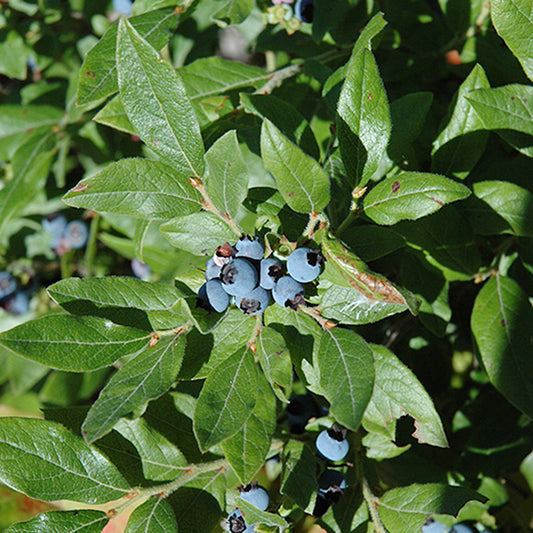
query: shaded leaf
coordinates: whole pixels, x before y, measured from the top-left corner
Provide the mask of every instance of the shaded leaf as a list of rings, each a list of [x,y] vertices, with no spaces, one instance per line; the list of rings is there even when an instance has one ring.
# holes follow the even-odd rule
[[[243,516],[248,524],[260,524],[267,526],[286,529],[289,525],[286,520],[277,514],[270,513],[265,511],[262,511],[252,504],[240,498],[236,498],[235,503],[242,512]]]
[[[167,392],[178,374],[183,356],[185,342],[183,336],[170,336],[160,340],[154,347],[145,349],[127,362],[111,377],[90,409],[82,427],[85,439],[89,442],[95,441],[111,431],[120,418],[133,412],[134,416],[139,416],[148,401],[155,399]]]
[[[497,275],[486,283],[476,298],[471,318],[471,326],[481,359],[491,382],[511,403],[529,416],[533,416],[533,360],[531,356],[533,341],[529,333],[533,319],[533,311],[527,296],[513,279]]]
[[[359,427],[366,407],[371,398],[374,381],[374,367],[372,351],[363,338],[352,331],[334,328],[324,332],[318,349],[313,356],[315,369],[318,370],[321,388],[330,405],[330,413],[339,424],[355,431]]]
[[[419,442],[446,448],[448,444],[440,418],[429,395],[410,369],[406,366],[391,352],[382,346],[370,344],[374,357],[375,375],[375,381],[372,395],[364,416],[363,424],[367,430],[371,430],[372,425],[386,428],[391,440],[395,440],[394,421],[407,414],[413,418],[416,430],[413,435]]]
[[[178,533],[178,525],[173,511],[168,502],[161,498],[150,498],[134,510],[128,520],[125,533]]]
[[[228,25],[234,25],[239,24],[245,20],[251,12],[254,5],[253,0],[226,0],[225,4],[212,15],[212,19],[220,25],[224,27]]]
[[[82,438],[72,434],[60,424],[37,419],[23,418],[0,418],[0,480],[8,486],[33,498],[48,501],[67,499],[91,504],[107,502],[125,496],[129,489],[128,484],[112,463],[98,451],[85,443]]]
[[[27,132],[33,128],[38,128],[44,126],[52,126],[57,124],[64,115],[64,111],[55,107],[44,105],[31,105],[23,106],[10,104],[0,105],[0,138],[6,137]]]
[[[128,117],[124,109],[120,95],[116,95],[94,116],[93,120],[98,123],[102,124],[132,135],[136,135],[135,130]]]
[[[215,367],[207,378],[200,393],[194,414],[194,429],[200,448],[204,451],[230,437],[236,434],[251,414],[255,406],[257,398],[257,369],[250,351],[245,348],[234,353]]]

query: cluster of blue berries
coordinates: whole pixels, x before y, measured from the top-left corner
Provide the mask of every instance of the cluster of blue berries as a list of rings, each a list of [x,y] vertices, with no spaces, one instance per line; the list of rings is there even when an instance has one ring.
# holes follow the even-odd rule
[[[431,518],[429,518],[421,528],[422,533],[480,533],[488,531],[482,526],[472,525],[465,523],[458,523],[451,527],[444,524]]]
[[[295,250],[290,254],[285,264],[273,257],[264,258],[265,248],[256,235],[253,239],[245,235],[233,247],[227,243],[219,247],[212,258],[206,262],[205,277],[206,281],[201,287],[198,294],[198,305],[211,311],[224,312],[234,298],[235,303],[245,314],[254,315],[264,312],[270,301],[270,296],[280,305],[296,309],[305,303],[303,283],[314,281],[320,273],[323,259],[319,251],[303,247]]]
[[[88,230],[86,225],[83,221],[75,220],[67,223],[66,218],[62,215],[53,214],[42,219],[41,224],[44,230],[51,235],[50,245],[57,255],[62,255],[72,249],[79,249],[85,246],[88,239]]]
[[[262,511],[266,511],[269,504],[269,495],[265,488],[262,487],[256,483],[251,483],[240,489],[240,498],[246,501]],[[229,533],[253,533],[256,524],[247,524],[239,508],[238,507],[228,515],[226,522],[227,529]]]
[[[6,271],[2,271],[0,274],[0,306],[9,313],[15,315],[25,314],[29,309],[29,299],[27,293],[18,289],[15,279]]]

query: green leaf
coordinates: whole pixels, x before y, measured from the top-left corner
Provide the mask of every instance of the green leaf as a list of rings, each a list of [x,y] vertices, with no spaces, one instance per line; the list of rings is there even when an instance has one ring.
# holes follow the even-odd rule
[[[28,52],[23,38],[15,31],[11,30],[5,35],[4,33],[0,47],[0,73],[10,78],[15,78],[23,81],[27,75],[27,67],[26,60]]]
[[[179,216],[162,225],[161,230],[163,234],[169,241],[172,245],[196,255],[212,255],[218,246],[226,242],[234,242],[237,237],[233,230],[222,220],[212,213],[206,212],[200,212],[185,216]]]
[[[273,123],[266,118],[263,122],[261,134],[261,154],[266,169],[271,172],[276,180],[279,191],[290,208],[299,213],[312,213],[321,211],[329,201],[329,179],[325,172],[315,160],[306,154],[286,137],[281,132]]]
[[[475,183],[473,187],[475,196],[487,204],[499,215],[509,223],[511,232],[518,236],[533,236],[533,194],[527,190],[513,183],[502,181],[484,181]]]
[[[116,95],[94,116],[93,120],[100,124],[106,125],[115,129],[132,135],[136,135],[136,132],[127,115],[124,109],[120,95]]]
[[[351,56],[348,62],[337,70],[327,79],[323,89],[323,94],[324,96],[345,79],[350,68],[355,60],[362,50],[367,49],[371,49],[371,40],[380,33],[387,23],[382,12],[377,12],[361,32],[353,48]]]
[[[384,227],[371,225],[365,225],[363,226],[352,226],[350,230],[343,233],[343,239],[350,247],[354,252],[358,256],[364,261],[373,261],[389,254],[405,246],[405,239],[398,233],[392,229]]]
[[[394,228],[406,238],[408,245],[423,253],[428,262],[442,271],[447,280],[453,281],[470,279],[477,271],[481,263],[481,257],[476,245],[471,227],[454,206],[445,206],[442,210],[415,222],[401,222]]]
[[[240,498],[236,498],[235,503],[242,512],[243,516],[248,524],[260,524],[271,527],[286,529],[289,525],[286,520],[277,514],[270,513],[265,511],[262,511],[252,504]]]
[[[450,106],[447,117],[443,120],[445,125],[433,144],[433,152],[432,169],[437,172],[441,172],[448,175],[452,174],[461,179],[465,178],[470,171],[481,157],[485,149],[488,132],[480,131],[485,129],[482,121],[467,98],[475,89],[491,88],[484,70],[480,65],[476,65],[459,88],[455,96],[455,102]]]
[[[247,195],[249,176],[248,169],[244,161],[235,130],[231,130],[222,136],[213,144],[205,155],[207,165],[209,173],[206,183],[207,192],[214,205],[222,212],[234,218]]]
[[[143,467],[143,474],[146,479],[157,481],[170,481],[176,479],[188,466],[188,461],[179,449],[171,442],[160,433],[149,426],[147,422],[142,418],[131,420],[123,418],[116,424],[114,429],[134,445],[141,458]]]
[[[173,511],[168,502],[161,498],[150,498],[134,510],[128,521],[125,533],[178,533],[178,525]]]
[[[480,291],[475,301],[471,319],[471,326],[481,359],[491,382],[511,403],[529,416],[533,416],[533,360],[531,356],[531,339],[529,333],[533,319],[533,311],[527,296],[514,280],[496,275]]]
[[[429,395],[413,373],[391,352],[382,346],[370,344],[374,358],[375,374],[375,381],[372,396],[364,415],[363,424],[367,430],[371,430],[372,425],[383,427],[388,430],[392,427],[392,432],[388,431],[392,441],[395,440],[394,421],[407,414],[413,418],[416,430],[413,435],[419,442],[446,448],[448,444],[440,418]]]
[[[204,451],[215,445],[236,434],[245,423],[255,407],[258,392],[257,383],[257,369],[251,353],[248,349],[241,349],[221,362],[208,376],[202,388],[194,414],[194,429],[200,448]]]
[[[257,350],[257,356],[264,374],[278,398],[283,402],[289,402],[287,394],[290,394],[292,383],[292,365],[291,356],[281,333],[269,327],[264,327],[256,340]]]
[[[186,215],[198,211],[201,207],[201,196],[189,182],[190,172],[179,171],[159,162],[138,158],[128,158],[111,164],[99,172],[82,180],[62,198],[69,205],[106,213],[111,213],[152,220],[168,220],[177,214]]]
[[[117,277],[98,278],[70,278],[62,280],[48,287],[48,292],[52,299],[72,314],[98,316],[119,322],[128,322],[124,324],[152,331],[156,330],[177,328],[188,320],[187,314],[182,313],[178,305],[180,297],[175,287],[140,280],[130,277]],[[126,309],[129,316],[125,319]]]
[[[533,15],[529,0],[491,0],[490,9],[492,21],[497,32],[503,39],[509,48],[520,62],[529,79],[533,81],[533,57],[530,39],[533,32]]]
[[[219,526],[225,504],[226,486],[225,476],[219,470],[217,473],[207,472],[196,477],[173,493],[168,500],[175,514],[180,533],[197,533],[201,531],[211,531]]]
[[[273,434],[276,427],[276,399],[268,383],[262,374],[258,374],[258,388],[257,399],[254,409],[240,430],[234,435],[222,443],[222,448],[227,459],[238,478],[245,485],[253,480],[258,471],[263,465],[269,451]]]
[[[111,365],[119,358],[133,354],[147,346],[149,337],[145,331],[117,325],[108,320],[94,317],[81,317],[66,315],[51,315],[24,323],[10,330],[0,334],[0,344],[20,355],[56,369],[77,372],[91,371]]]
[[[24,133],[34,128],[38,128],[44,126],[52,126],[57,124],[64,115],[64,111],[55,107],[44,105],[30,105],[24,106],[8,104],[0,106],[0,138],[8,137],[14,135]]]
[[[284,100],[271,95],[240,93],[240,100],[246,112],[256,115],[261,119],[268,119],[285,135],[294,143],[311,156],[317,160],[320,156],[320,150],[317,144],[314,134],[307,121],[299,111],[295,107]]]
[[[317,461],[315,453],[311,446],[300,441],[290,439],[283,449],[283,460],[284,470],[282,476],[281,487],[280,492],[293,500],[303,509],[307,509],[311,502],[312,497],[318,486],[316,475],[316,463]]]
[[[512,84],[492,89],[481,89],[471,92],[467,97],[486,129],[490,130],[507,129],[533,135],[533,86]]]
[[[365,48],[353,58],[348,71],[340,95],[337,108],[338,118],[338,136],[342,157],[346,168],[354,184],[365,185],[377,170],[388,145],[391,133],[391,123],[390,112],[386,93],[372,52]]]
[[[64,499],[93,504],[107,502],[125,496],[129,489],[128,484],[112,463],[96,449],[87,445],[81,437],[75,436],[60,424],[37,419],[23,418],[0,418],[0,480],[8,486],[33,498],[45,501],[63,500]]]
[[[404,533],[408,531],[420,531],[429,514],[439,514],[456,515],[463,506],[470,500],[484,501],[486,499],[470,489],[456,486],[450,486],[434,483],[422,485],[415,484],[405,487],[398,488],[387,491],[381,499],[377,501],[379,515],[389,533]]]
[[[234,25],[239,24],[245,20],[251,12],[254,5],[253,0],[226,0],[226,3],[217,11],[212,16],[213,20],[223,27],[230,25]]]
[[[52,131],[39,131],[29,136],[28,140],[18,148],[13,157],[12,164],[12,177],[0,191],[0,234],[8,221],[20,213],[43,187],[49,171],[54,153],[55,136]]]
[[[324,332],[318,349],[313,356],[314,367],[318,372],[323,393],[330,404],[330,413],[338,423],[354,431],[359,427],[365,410],[371,397],[374,383],[374,368],[372,351],[362,337],[350,330],[335,328]]]
[[[134,416],[138,416],[144,409],[148,401],[155,399],[166,393],[174,381],[180,369],[184,351],[185,339],[181,336],[168,336],[160,340],[151,348],[147,348],[125,363],[109,380],[97,399],[90,408],[82,427],[85,438],[89,443],[93,442],[111,431],[120,418],[133,412]]]
[[[404,172],[384,180],[374,187],[364,199],[365,214],[379,224],[388,225],[394,224],[401,220],[413,220],[423,217],[440,209],[444,204],[466,198],[470,195],[470,189],[441,175],[418,172]]]
[[[407,291],[398,289],[384,277],[370,271],[362,261],[344,247],[339,241],[327,237],[322,239],[322,251],[326,259],[325,268],[319,280],[319,296],[317,300],[321,312],[325,317],[340,321],[346,324],[363,324],[377,321],[385,317],[408,309],[415,314],[418,308],[418,301]]]
[[[114,24],[107,29],[103,36],[88,53],[80,70],[77,94],[77,105],[86,105],[100,100],[118,91],[116,56],[116,48],[118,24]],[[174,29],[177,23],[176,11],[172,8],[153,11],[139,16],[130,18],[129,22],[134,26],[148,43],[159,50],[168,42],[169,32]]]
[[[100,533],[109,519],[103,511],[89,510],[76,510],[74,511],[53,511],[44,513],[29,520],[21,523],[14,524],[7,529],[5,533],[48,533],[52,532],[57,533]]]
[[[166,162],[178,172],[191,173],[196,176],[202,176],[205,168],[203,142],[201,137],[199,125],[179,74],[169,65],[161,60],[158,54],[125,19],[120,19],[117,40],[117,64],[119,89],[123,105],[130,121],[141,139]]]
[[[207,98],[223,94],[227,92],[250,86],[258,87],[269,80],[271,74],[260,68],[235,61],[230,61],[217,57],[205,57],[197,60],[185,66],[179,70],[184,84],[191,101],[195,102]]]

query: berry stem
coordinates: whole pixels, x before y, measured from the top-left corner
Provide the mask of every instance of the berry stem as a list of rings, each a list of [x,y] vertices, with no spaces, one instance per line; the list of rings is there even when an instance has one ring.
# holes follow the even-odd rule
[[[93,271],[94,261],[96,253],[97,238],[99,226],[100,218],[101,218],[99,214],[95,214],[91,221],[90,227],[90,231],[84,257],[85,269],[85,277],[89,278],[92,277]]]

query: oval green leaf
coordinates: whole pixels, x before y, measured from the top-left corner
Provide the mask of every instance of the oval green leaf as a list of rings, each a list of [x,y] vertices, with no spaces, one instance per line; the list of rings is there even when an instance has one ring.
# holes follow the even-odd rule
[[[178,526],[175,515],[170,505],[164,500],[160,498],[150,498],[134,510],[128,521],[125,533],[178,533]]]
[[[42,514],[25,522],[14,524],[7,529],[5,533],[49,533],[52,531],[55,533],[101,533],[103,528],[108,521],[108,517],[103,511],[89,510],[77,510],[73,511],[53,511]]]

